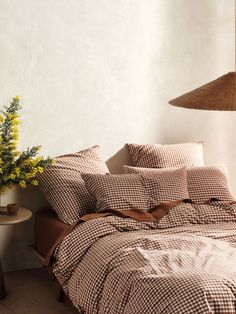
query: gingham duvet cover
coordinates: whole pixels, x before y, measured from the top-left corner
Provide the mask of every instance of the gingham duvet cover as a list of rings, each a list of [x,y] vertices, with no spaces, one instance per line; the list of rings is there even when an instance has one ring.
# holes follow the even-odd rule
[[[162,225],[155,222],[138,222],[130,218],[125,219],[114,216],[94,219],[79,225],[66,236],[55,252],[56,262],[54,266],[54,274],[60,282],[64,290],[80,313],[103,314],[137,314],[141,313],[172,314],[204,313],[231,314],[236,313],[236,205],[223,202],[216,202],[205,206],[192,205],[188,218],[189,204],[178,206],[162,219],[166,221]],[[182,218],[181,214],[184,210],[183,206],[186,206],[186,211]]]

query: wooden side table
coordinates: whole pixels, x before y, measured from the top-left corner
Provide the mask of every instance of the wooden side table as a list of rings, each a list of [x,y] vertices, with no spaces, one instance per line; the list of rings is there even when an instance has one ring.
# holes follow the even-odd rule
[[[16,215],[9,215],[6,210],[6,207],[0,207],[0,225],[10,225],[20,223],[25,221],[31,218],[32,214],[32,213],[29,209],[23,208],[20,207]],[[0,261],[0,300],[4,298],[6,295],[5,285],[4,281],[4,277],[1,262],[1,258]]]

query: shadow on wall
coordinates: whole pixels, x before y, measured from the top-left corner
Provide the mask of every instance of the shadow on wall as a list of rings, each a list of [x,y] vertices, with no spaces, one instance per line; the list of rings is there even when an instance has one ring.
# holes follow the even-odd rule
[[[109,170],[112,174],[117,174],[124,173],[123,165],[131,165],[131,160],[128,152],[128,148],[126,144],[124,147],[117,152],[111,157],[106,161],[107,166]]]
[[[47,201],[40,189],[38,187],[30,186],[25,189],[19,190],[17,190],[17,200],[19,204],[23,207],[29,208],[34,211],[40,208],[46,208],[50,207],[50,206]]]

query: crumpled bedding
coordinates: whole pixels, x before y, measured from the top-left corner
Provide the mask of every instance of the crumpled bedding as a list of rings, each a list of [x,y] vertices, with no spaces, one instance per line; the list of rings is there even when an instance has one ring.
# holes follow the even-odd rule
[[[105,314],[136,313],[171,313],[212,313],[223,314],[236,312],[236,205],[223,202],[213,202],[209,205],[182,204],[177,206],[158,222],[139,222],[129,218],[125,219],[113,216],[95,219],[76,226],[63,240],[55,252],[56,262],[54,266],[54,273],[64,290],[80,313]]]

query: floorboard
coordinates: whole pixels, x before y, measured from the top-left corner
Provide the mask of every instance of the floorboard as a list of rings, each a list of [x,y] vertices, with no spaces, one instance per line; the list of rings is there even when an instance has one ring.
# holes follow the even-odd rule
[[[4,273],[7,295],[6,299],[0,300],[0,313],[3,314],[66,314],[78,313],[74,308],[67,304],[61,303],[56,300],[54,286],[52,282],[50,277],[45,269],[41,268],[40,269],[26,270]]]

